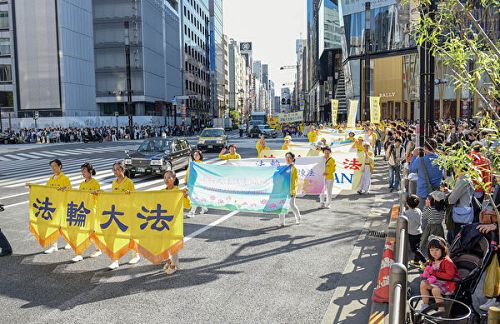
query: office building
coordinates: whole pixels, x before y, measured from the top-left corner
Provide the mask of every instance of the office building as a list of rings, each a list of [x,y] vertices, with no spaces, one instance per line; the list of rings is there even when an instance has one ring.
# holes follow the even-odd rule
[[[226,90],[224,80],[224,65],[223,58],[224,54],[223,19],[223,0],[209,0],[210,26],[210,31],[209,35],[210,39],[209,47],[210,51],[210,86],[211,92],[210,109],[212,116],[223,117],[225,106],[225,100],[224,95]]]

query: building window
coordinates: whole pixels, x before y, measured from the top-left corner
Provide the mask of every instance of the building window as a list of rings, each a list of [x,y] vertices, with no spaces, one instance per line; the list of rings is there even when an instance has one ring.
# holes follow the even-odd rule
[[[9,22],[8,11],[0,11],[0,29],[8,29],[9,27]]]
[[[12,83],[12,74],[11,65],[0,65],[0,83]]]
[[[0,56],[9,55],[10,55],[10,39],[8,38],[0,38]]]

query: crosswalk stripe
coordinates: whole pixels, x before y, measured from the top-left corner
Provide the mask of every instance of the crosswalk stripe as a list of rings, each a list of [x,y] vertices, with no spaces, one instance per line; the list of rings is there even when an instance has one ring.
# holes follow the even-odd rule
[[[10,160],[2,156],[0,156],[0,161],[10,161]]]
[[[30,152],[30,154],[37,156],[44,157],[42,158],[48,157],[53,155],[51,155],[45,154],[37,152]]]
[[[5,157],[9,157],[16,160],[25,160],[27,159],[23,157],[19,157],[16,155],[7,154],[3,156]]]
[[[34,158],[34,156],[30,154],[22,153],[17,153],[16,155],[18,156],[30,158],[30,159]]]

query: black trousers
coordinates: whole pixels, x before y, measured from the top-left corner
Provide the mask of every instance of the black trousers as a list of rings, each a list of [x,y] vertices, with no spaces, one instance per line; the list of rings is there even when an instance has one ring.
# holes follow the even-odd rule
[[[422,253],[420,249],[420,246],[421,234],[416,235],[412,235],[408,234],[410,248],[413,253],[414,253],[414,257],[413,260],[417,262],[420,261],[424,263],[426,262],[426,258],[425,257]]]
[[[0,229],[0,248],[2,252],[5,252],[12,251],[11,245],[9,243],[7,239]]]

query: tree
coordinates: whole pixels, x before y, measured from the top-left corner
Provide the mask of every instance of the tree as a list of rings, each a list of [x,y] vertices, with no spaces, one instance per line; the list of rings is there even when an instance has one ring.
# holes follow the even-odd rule
[[[500,105],[500,42],[495,30],[500,10],[500,0],[481,0],[471,1],[449,0],[442,1],[430,0],[420,0],[418,8],[421,13],[420,18],[415,28],[414,33],[417,45],[428,47],[432,55],[436,56],[450,71],[452,80],[456,88],[460,89],[465,87],[479,98],[483,106],[496,121],[497,127],[499,118],[496,108]]]

